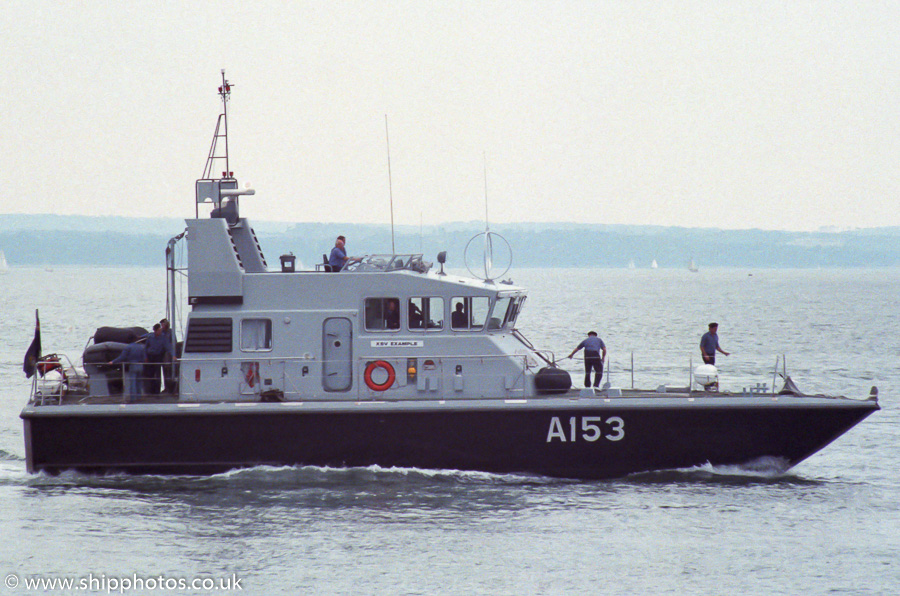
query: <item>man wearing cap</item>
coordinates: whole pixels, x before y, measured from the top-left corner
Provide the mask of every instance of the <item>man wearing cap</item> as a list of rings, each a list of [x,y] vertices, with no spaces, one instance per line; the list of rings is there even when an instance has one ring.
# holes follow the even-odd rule
[[[715,365],[715,354],[717,350],[726,356],[730,353],[725,351],[719,346],[717,333],[718,323],[714,322],[708,325],[709,331],[703,335],[700,342],[700,346],[703,362],[707,364]]]
[[[587,388],[591,387],[591,374],[592,368],[595,372],[595,376],[593,386],[595,388],[599,387],[602,376],[603,368],[603,363],[607,355],[607,351],[604,342],[597,335],[596,331],[588,331],[588,337],[579,344],[570,354],[568,358],[572,358],[576,352],[583,348],[585,350],[584,354],[585,376],[584,386]]]

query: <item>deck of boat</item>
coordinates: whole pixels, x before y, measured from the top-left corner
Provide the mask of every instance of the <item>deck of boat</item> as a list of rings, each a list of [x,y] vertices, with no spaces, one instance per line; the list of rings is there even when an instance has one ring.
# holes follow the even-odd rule
[[[609,391],[600,390],[593,392],[579,388],[573,388],[563,393],[512,398],[504,396],[493,398],[479,397],[477,401],[496,401],[500,403],[523,403],[529,401],[538,401],[566,399],[576,401],[580,399],[601,399],[605,401],[656,398],[686,399],[725,398],[789,399],[797,397],[809,397],[856,401],[846,397],[838,396],[790,394],[773,394],[769,392],[741,392],[692,390],[686,387],[668,387],[664,389],[613,389]],[[36,406],[73,405],[99,405],[134,404],[149,405],[158,404],[197,403],[195,399],[187,399],[168,393],[144,394],[130,400],[121,395],[94,396],[79,392],[67,392],[61,398],[57,395],[49,396],[43,399],[38,395],[29,403]],[[410,400],[409,398],[391,399],[382,394],[375,396],[358,396],[354,398],[320,400],[316,399],[288,400],[287,401],[347,403],[376,401],[381,402],[413,402],[417,401],[452,402],[469,402],[474,400],[458,399],[445,400],[434,398],[423,400]],[[260,398],[248,399],[248,395],[239,400],[224,398],[213,403],[249,403],[261,401],[271,401]]]
[[[31,401],[36,405],[52,406],[53,405],[109,405],[130,403],[151,404],[175,403],[179,402],[179,396],[166,393],[162,393],[153,395],[141,395],[129,401],[122,395],[93,396],[80,393],[70,392],[63,395],[61,399],[58,395],[49,396],[42,400],[40,394]]]

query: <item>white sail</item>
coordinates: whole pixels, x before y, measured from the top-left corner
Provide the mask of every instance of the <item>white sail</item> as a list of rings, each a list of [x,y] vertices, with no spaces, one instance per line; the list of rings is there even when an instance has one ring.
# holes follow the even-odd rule
[[[0,249],[0,274],[8,273],[9,269],[8,264],[6,260],[4,252]]]
[[[658,268],[658,264],[656,260],[654,259],[651,264],[651,268],[655,269]]]

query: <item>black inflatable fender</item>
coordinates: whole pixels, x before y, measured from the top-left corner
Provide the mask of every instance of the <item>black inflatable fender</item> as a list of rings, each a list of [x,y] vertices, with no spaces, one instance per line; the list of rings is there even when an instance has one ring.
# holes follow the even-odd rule
[[[540,394],[545,394],[566,393],[572,386],[572,382],[570,374],[567,371],[557,367],[548,366],[541,369],[535,374],[534,382],[536,391]]]

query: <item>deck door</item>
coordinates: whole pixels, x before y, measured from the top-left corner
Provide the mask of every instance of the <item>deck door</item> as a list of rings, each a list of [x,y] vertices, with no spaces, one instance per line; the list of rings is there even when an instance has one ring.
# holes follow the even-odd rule
[[[329,318],[324,320],[323,331],[323,386],[326,391],[332,392],[347,391],[351,389],[352,383],[352,330],[351,321],[346,318]]]

